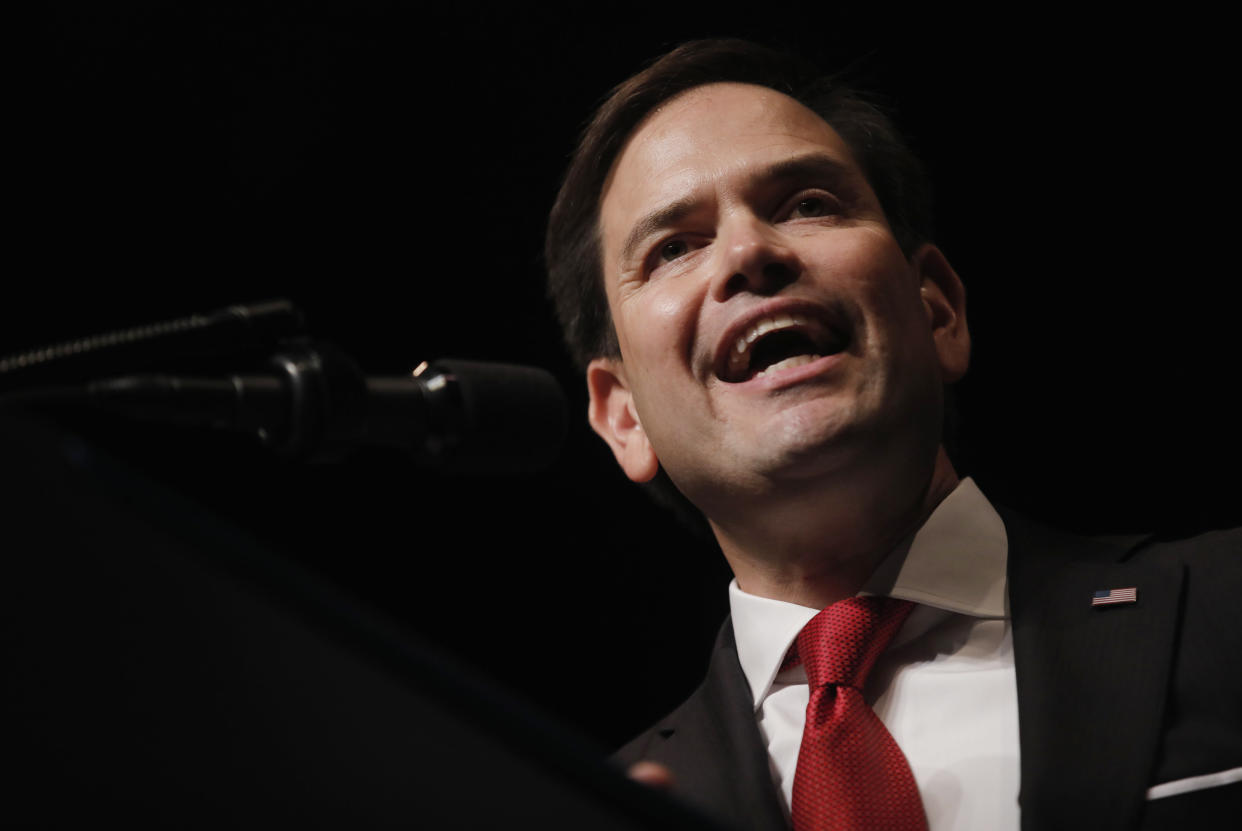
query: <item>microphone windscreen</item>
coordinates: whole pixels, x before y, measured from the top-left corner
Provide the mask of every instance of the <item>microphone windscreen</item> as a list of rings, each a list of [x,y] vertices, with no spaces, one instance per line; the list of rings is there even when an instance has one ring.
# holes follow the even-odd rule
[[[456,388],[462,410],[453,433],[455,440],[438,460],[446,470],[463,473],[528,473],[544,469],[555,461],[564,443],[568,424],[567,403],[560,385],[549,372],[535,367],[446,359],[433,364],[427,375],[440,373]]]

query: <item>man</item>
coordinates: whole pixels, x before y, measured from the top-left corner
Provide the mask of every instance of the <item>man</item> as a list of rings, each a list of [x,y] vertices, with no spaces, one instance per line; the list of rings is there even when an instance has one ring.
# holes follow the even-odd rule
[[[736,40],[685,44],[617,88],[585,131],[550,219],[547,249],[550,285],[569,344],[587,373],[590,421],[632,480],[674,485],[704,516],[734,573],[730,610],[703,686],[680,708],[620,752],[624,764],[650,762],[675,793],[744,828],[843,827],[959,828],[1176,827],[1237,805],[1242,784],[1242,683],[1234,656],[1242,653],[1236,610],[1238,535],[1218,534],[1162,546],[1145,539],[1098,541],[1061,536],[994,508],[970,480],[960,480],[941,441],[945,388],[968,370],[970,347],[962,282],[931,239],[925,185],[918,165],[881,113],[784,57]],[[856,681],[824,678],[823,666],[856,640],[867,667]]]

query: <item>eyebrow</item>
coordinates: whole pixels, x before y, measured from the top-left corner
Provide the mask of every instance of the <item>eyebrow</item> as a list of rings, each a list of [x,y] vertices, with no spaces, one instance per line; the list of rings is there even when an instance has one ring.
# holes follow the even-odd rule
[[[621,249],[620,262],[629,262],[640,243],[650,235],[668,226],[675,224],[695,210],[698,201],[691,196],[675,201],[646,215],[635,224],[627,236]]]
[[[820,152],[813,152],[779,161],[763,168],[747,177],[747,186],[752,187],[757,182],[785,182],[812,179],[828,180],[835,186],[849,179],[852,171],[850,167],[838,159]],[[623,263],[630,261],[641,242],[654,233],[683,219],[698,207],[698,200],[693,197],[685,197],[654,210],[643,217],[632,227],[621,248],[620,259]]]
[[[850,179],[853,171],[849,165],[834,157],[818,152],[814,152],[779,161],[762,170],[753,178],[757,181],[773,181],[782,182],[790,180],[815,179],[828,180],[835,186],[839,186]]]

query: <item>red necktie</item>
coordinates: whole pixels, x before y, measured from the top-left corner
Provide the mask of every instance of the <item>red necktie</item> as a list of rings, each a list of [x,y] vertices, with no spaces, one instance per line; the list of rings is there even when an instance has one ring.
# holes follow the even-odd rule
[[[793,788],[792,813],[795,831],[876,831],[925,831],[927,824],[916,784],[905,757],[887,729],[865,701],[861,691],[871,667],[913,609],[911,602],[879,597],[853,597],[824,609],[803,628],[796,641],[798,657],[805,665],[811,691]]]

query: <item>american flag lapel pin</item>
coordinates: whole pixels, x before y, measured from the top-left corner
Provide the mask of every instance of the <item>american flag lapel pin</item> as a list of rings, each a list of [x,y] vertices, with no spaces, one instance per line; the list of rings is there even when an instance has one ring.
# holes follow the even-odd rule
[[[1132,587],[1106,590],[1098,590],[1093,593],[1091,606],[1105,606],[1119,604],[1133,603],[1137,601],[1137,587]]]

